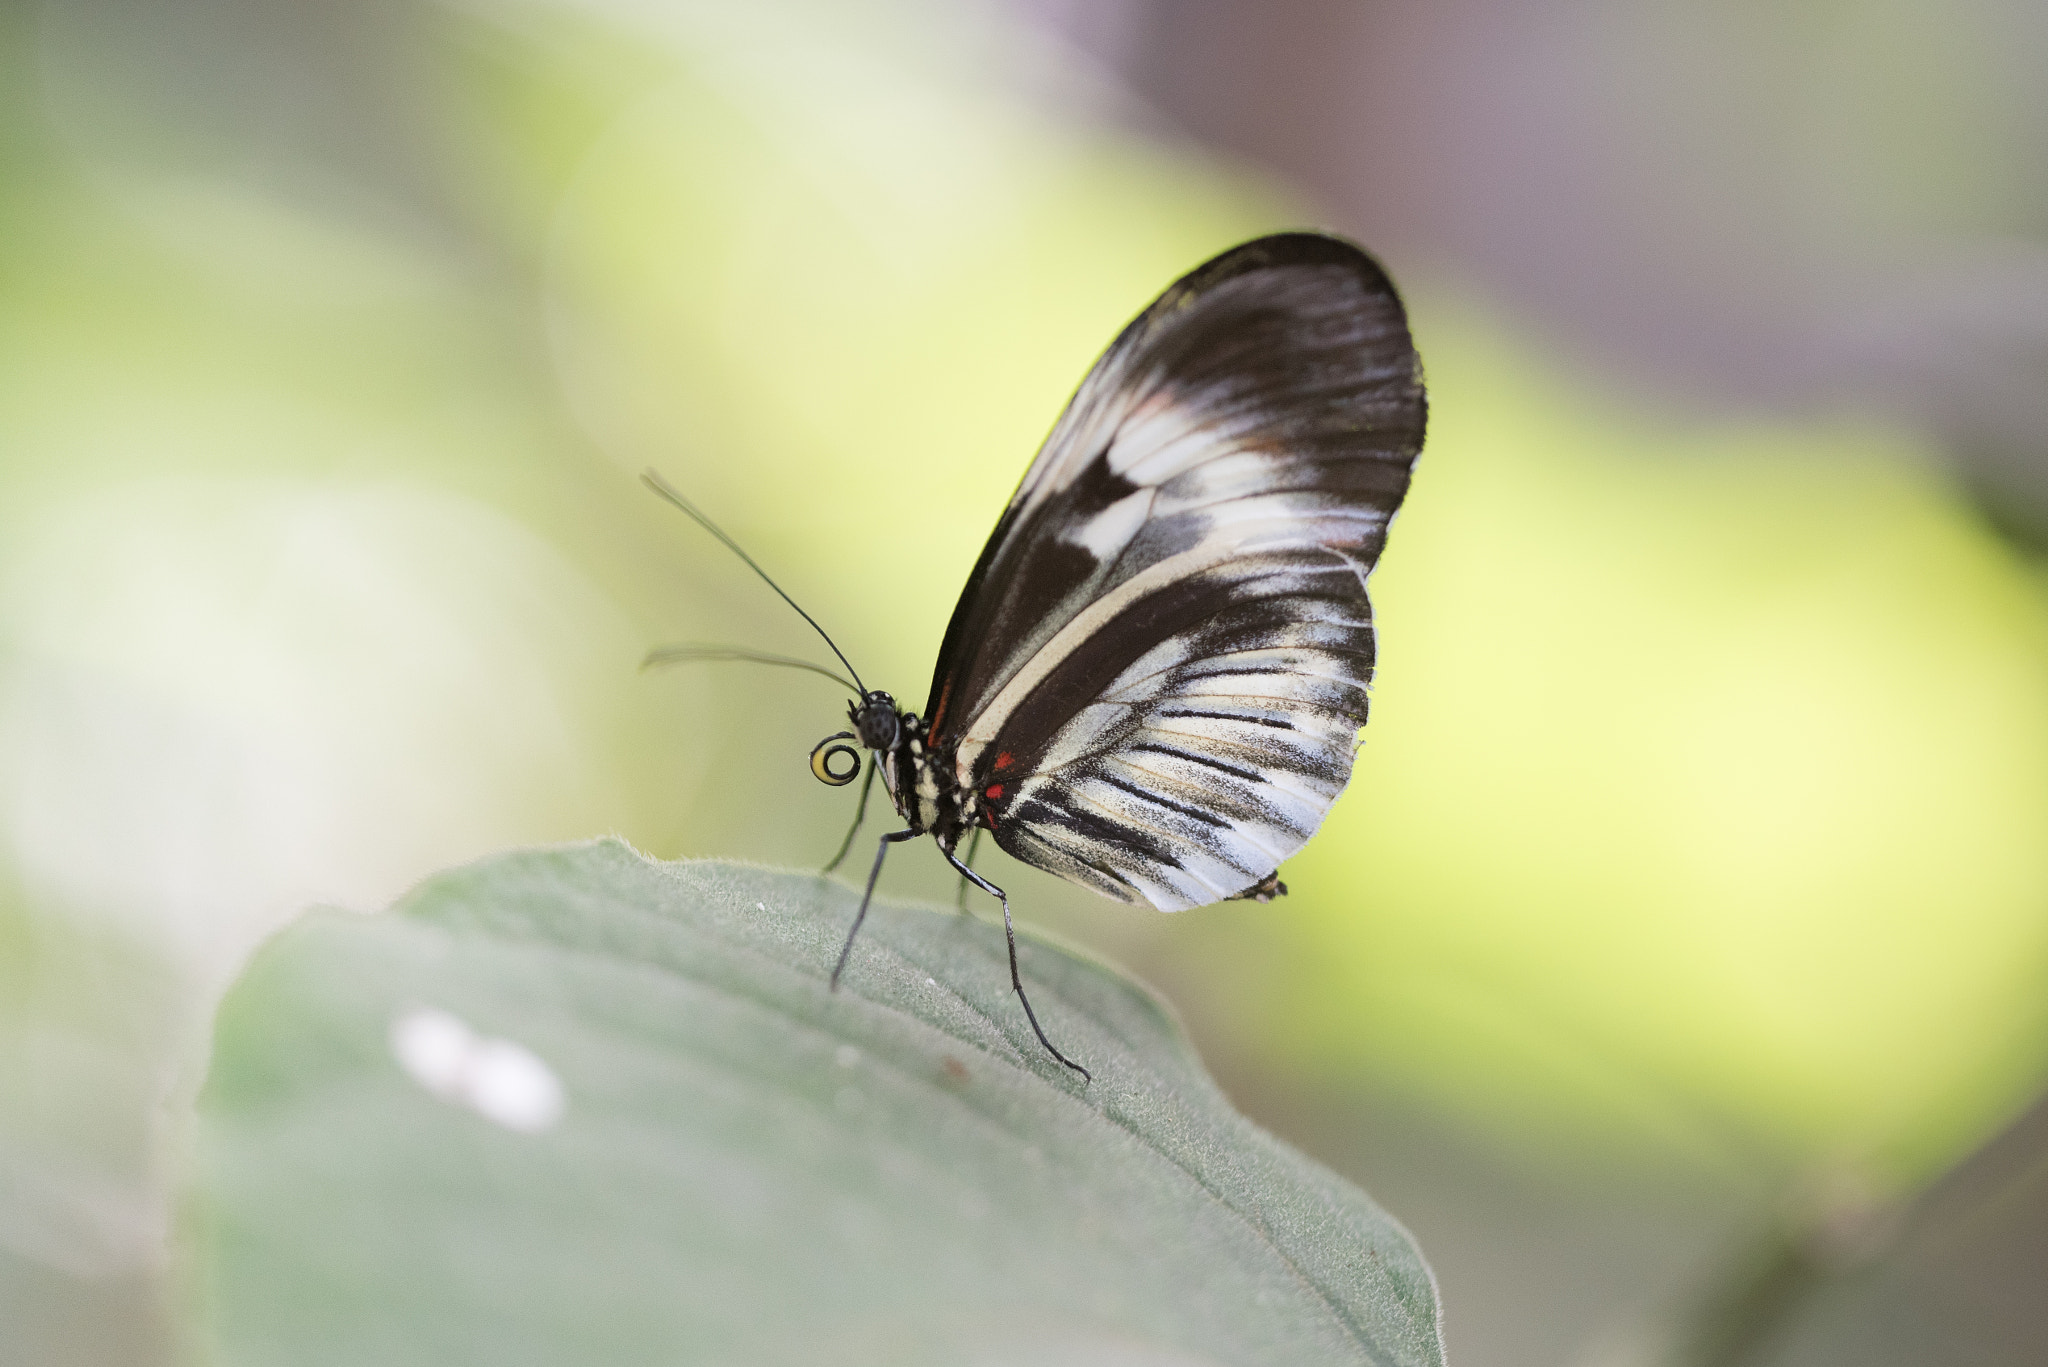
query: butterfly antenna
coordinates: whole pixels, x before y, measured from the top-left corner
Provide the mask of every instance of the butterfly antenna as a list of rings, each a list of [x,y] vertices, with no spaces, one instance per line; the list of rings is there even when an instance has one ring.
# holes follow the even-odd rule
[[[660,647],[650,651],[642,661],[641,668],[645,669],[681,663],[742,661],[804,670],[828,678],[850,690],[859,692],[858,686],[837,673],[803,659],[756,651],[736,646],[690,644],[686,643]]]
[[[689,516],[741,559],[815,630],[847,669],[862,699],[866,699],[867,691],[859,679],[858,673],[819,623],[806,612],[729,536],[651,468],[642,472],[642,480],[650,488]],[[649,663],[656,663],[650,655]]]

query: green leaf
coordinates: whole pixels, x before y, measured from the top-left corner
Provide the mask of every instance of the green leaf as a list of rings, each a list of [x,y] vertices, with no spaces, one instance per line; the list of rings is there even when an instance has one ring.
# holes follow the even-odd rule
[[[1229,1108],[1159,1002],[1107,968],[1027,939],[1022,964],[1047,1033],[1096,1075],[1087,1085],[1042,1053],[1008,984],[1001,928],[964,916],[883,904],[873,910],[836,995],[824,982],[857,903],[854,891],[825,879],[717,862],[662,864],[611,841],[503,855],[432,879],[386,916],[317,911],[267,945],[223,1004],[203,1103],[191,1216],[213,1361],[236,1364],[845,1364],[1312,1363],[1441,1364],[1434,1281],[1405,1232],[1361,1192],[1281,1144]]]

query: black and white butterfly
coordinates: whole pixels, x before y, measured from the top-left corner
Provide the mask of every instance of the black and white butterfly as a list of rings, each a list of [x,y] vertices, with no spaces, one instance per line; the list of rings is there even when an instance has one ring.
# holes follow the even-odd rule
[[[826,738],[811,753],[815,775],[841,786],[878,771],[904,827],[881,838],[864,897],[831,980],[837,986],[890,844],[929,833],[954,869],[1003,904],[1013,985],[1040,1042],[1061,1063],[1088,1076],[1047,1039],[1023,990],[1006,893],[972,869],[959,844],[986,829],[1009,855],[1117,900],[1175,911],[1230,899],[1267,900],[1284,892],[1277,869],[1310,838],[1349,779],[1376,655],[1367,583],[1423,442],[1427,401],[1401,300],[1383,270],[1358,247],[1326,235],[1288,232],[1239,245],[1182,277],[1122,331],[1083,381],[1012,497],[967,582],[942,643],[925,714],[902,711],[889,693],[864,688],[847,658],[850,730]],[[731,648],[679,647],[653,653],[650,662],[731,657],[819,667]],[[740,548],[651,473],[648,481],[736,551]]]

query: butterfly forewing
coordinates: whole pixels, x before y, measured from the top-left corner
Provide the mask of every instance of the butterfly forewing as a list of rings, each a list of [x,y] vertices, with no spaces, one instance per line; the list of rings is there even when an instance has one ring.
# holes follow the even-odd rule
[[[1088,375],[1025,476],[975,569],[946,633],[928,710],[935,747],[953,747],[960,784],[981,796],[999,844],[1014,856],[1114,897],[1173,910],[1220,900],[1258,883],[1306,841],[1348,779],[1375,653],[1366,583],[1422,442],[1425,406],[1416,355],[1396,292],[1372,260],[1347,242],[1292,233],[1237,247],[1179,281],[1125,330]]]

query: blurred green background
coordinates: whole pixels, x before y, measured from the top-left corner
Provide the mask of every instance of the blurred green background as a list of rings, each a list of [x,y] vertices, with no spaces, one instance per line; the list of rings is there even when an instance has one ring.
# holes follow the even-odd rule
[[[173,1180],[214,999],[256,942],[311,901],[375,909],[430,870],[510,845],[617,832],[647,851],[812,866],[836,849],[854,799],[811,780],[804,755],[844,710],[822,680],[730,664],[641,675],[649,646],[689,639],[816,655],[804,625],[633,476],[653,464],[727,525],[881,685],[918,707],[952,602],[998,510],[1074,383],[1120,324],[1185,268],[1249,235],[1306,223],[1348,232],[1381,256],[1407,293],[1433,396],[1431,438],[1378,578],[1383,670],[1355,782],[1274,903],[1163,916],[1103,902],[990,854],[1025,920],[1108,953],[1168,993],[1225,1086],[1256,1118],[1366,1186],[1412,1227],[1441,1277],[1451,1355],[1464,1366],[1672,1361],[2040,1361],[2048,1331],[2027,1290],[2048,1280],[2048,1138],[2028,1115],[2048,1068],[2048,107],[2048,9],[2014,0],[1756,5],[912,0],[379,0],[329,7],[233,0],[0,3],[0,1338],[26,1363],[157,1363],[174,1351]],[[913,849],[884,876],[895,894],[950,899],[941,864]]]

